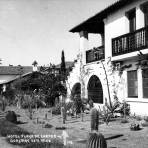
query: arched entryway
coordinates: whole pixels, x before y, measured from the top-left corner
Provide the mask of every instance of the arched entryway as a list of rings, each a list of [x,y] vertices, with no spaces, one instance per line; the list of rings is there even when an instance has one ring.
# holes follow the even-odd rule
[[[79,83],[77,83],[73,86],[71,94],[72,93],[74,95],[80,95],[81,97],[81,84]]]
[[[102,85],[99,78],[95,75],[94,75],[90,77],[87,88],[88,90],[88,99],[92,99],[94,103],[98,103],[103,104],[103,92]]]

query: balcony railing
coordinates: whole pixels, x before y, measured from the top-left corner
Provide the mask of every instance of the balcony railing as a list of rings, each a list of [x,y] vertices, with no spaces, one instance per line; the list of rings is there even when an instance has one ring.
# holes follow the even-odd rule
[[[139,29],[134,32],[123,35],[116,38],[112,39],[112,56],[115,56],[124,54],[140,50],[144,49],[148,47],[148,27],[146,27]]]
[[[88,63],[98,61],[104,59],[104,46],[99,46],[101,47],[94,48],[90,50],[86,51],[86,63]]]

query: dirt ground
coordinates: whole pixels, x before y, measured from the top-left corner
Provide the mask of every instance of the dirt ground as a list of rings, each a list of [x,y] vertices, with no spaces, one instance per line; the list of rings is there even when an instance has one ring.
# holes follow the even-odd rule
[[[65,130],[68,135],[67,139],[69,144],[72,144],[79,145],[79,147],[85,147],[86,140],[88,135],[90,131],[90,115],[85,113],[83,121],[80,121],[83,119],[79,118],[74,118],[68,117],[66,123],[67,124],[62,124],[62,120],[60,116],[61,115],[56,116],[52,116],[48,111],[50,110],[48,109],[40,109],[34,114],[34,118],[33,120],[29,120],[27,111],[22,110],[15,108],[11,108],[11,110],[13,110],[21,116],[17,119],[24,123],[17,126],[19,126],[34,134],[43,135],[55,135],[58,137],[62,136],[63,132],[63,130],[57,130],[54,128],[59,127],[66,127],[66,130]],[[107,142],[108,148],[148,148],[148,127],[142,127],[142,129],[138,131],[131,131],[130,129],[130,125],[133,121],[133,119],[129,119],[129,123],[121,123],[121,119],[116,119],[115,121],[109,122],[109,126],[104,123],[103,123],[99,125],[99,132],[101,132],[107,140]],[[44,126],[45,122],[53,126],[50,128],[45,128]],[[39,122],[39,124],[36,123],[37,119],[35,118],[38,118]],[[47,112],[47,119],[45,119],[45,115]],[[136,121],[140,124],[141,121]]]

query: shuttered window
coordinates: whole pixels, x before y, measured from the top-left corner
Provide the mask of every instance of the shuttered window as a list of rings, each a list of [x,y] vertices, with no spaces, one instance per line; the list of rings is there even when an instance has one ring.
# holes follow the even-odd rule
[[[138,97],[138,86],[137,75],[137,71],[135,70],[133,71],[129,71],[127,72],[128,86],[128,97]]]
[[[148,69],[144,69],[142,72],[143,84],[143,96],[144,98],[148,98]]]

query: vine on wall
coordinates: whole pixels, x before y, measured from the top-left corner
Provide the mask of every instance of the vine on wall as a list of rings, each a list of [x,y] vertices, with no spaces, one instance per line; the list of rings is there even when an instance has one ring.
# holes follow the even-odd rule
[[[144,68],[148,68],[148,55],[143,54],[140,50],[138,56],[138,61],[136,65],[137,65],[137,70],[139,67]]]

